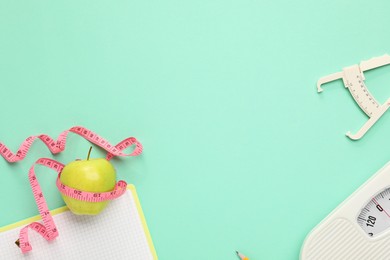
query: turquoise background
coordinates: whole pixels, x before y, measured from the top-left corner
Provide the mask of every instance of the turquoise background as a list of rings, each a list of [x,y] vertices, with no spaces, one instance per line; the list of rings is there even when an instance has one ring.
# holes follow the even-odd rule
[[[297,259],[304,239],[308,232],[350,194],[390,159],[390,113],[386,113],[361,141],[351,141],[343,135],[349,130],[355,132],[368,120],[339,80],[326,85],[322,94],[316,93],[316,82],[319,78],[361,61],[390,52],[390,1],[374,1],[282,1],[224,0],[190,1],[173,0],[165,1],[18,1],[2,0],[0,4],[0,55],[1,117],[0,140],[15,151],[27,136],[45,133],[54,137],[75,125],[85,126],[114,143],[133,135],[144,144],[144,153],[139,157],[114,159],[118,177],[136,185],[159,259],[236,259],[235,250],[241,251],[252,259]],[[86,156],[90,144],[75,134],[70,134],[65,152],[53,156],[40,141],[35,142],[25,160],[12,165],[0,159],[0,227],[38,214],[27,178],[28,168],[39,157],[53,157],[64,163]],[[366,84],[378,101],[383,102],[390,96],[390,65],[366,73]],[[37,166],[38,176],[51,210],[64,204],[54,185],[55,173]],[[96,147],[91,157],[104,156],[103,151]]]

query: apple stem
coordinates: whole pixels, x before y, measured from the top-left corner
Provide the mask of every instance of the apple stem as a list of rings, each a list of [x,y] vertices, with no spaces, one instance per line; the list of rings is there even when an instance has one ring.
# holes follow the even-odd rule
[[[91,146],[88,153],[87,158],[87,160],[89,160],[92,148],[92,146]]]

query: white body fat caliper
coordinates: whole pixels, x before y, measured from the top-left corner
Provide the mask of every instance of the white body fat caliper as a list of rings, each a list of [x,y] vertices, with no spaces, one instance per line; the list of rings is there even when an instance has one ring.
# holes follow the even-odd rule
[[[366,61],[362,61],[359,65],[354,65],[343,69],[342,72],[339,72],[320,78],[317,83],[317,92],[323,92],[321,85],[338,79],[342,79],[346,88],[348,88],[352,96],[360,107],[367,115],[370,118],[356,134],[352,134],[349,132],[345,133],[350,139],[356,140],[360,139],[383,114],[390,106],[390,98],[383,104],[379,104],[370,93],[364,83],[365,78],[363,72],[369,70],[390,64],[390,56],[386,54],[380,57],[376,57]]]
[[[320,224],[312,230],[306,238],[301,249],[300,260],[390,260],[390,162],[389,162],[324,219]],[[342,78],[346,87],[348,88],[356,101],[363,110],[370,118],[357,134],[346,133],[350,138],[355,140],[361,138],[367,131],[380,117],[390,107],[390,98],[382,106],[377,102],[368,91],[364,83],[363,71],[385,65],[390,63],[390,56],[384,54],[384,56],[361,62],[360,66],[357,65],[346,68],[341,72],[324,77],[319,80],[317,85],[318,91],[322,91],[321,84],[340,78]]]

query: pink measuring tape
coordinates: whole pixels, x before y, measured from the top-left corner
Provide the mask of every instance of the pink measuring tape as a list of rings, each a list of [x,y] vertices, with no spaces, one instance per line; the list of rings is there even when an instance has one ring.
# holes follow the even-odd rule
[[[115,199],[122,195],[126,191],[127,183],[124,181],[118,181],[112,191],[99,193],[82,191],[69,187],[61,183],[60,177],[64,164],[52,159],[46,158],[40,158],[31,166],[28,176],[32,190],[38,209],[43,221],[43,224],[36,222],[30,224],[21,229],[19,237],[16,243],[20,247],[22,252],[25,253],[32,250],[28,237],[28,228],[35,231],[48,241],[55,239],[58,235],[58,231],[51,215],[34,171],[34,166],[37,164],[45,166],[52,169],[58,173],[56,185],[61,193],[72,198],[89,202],[98,202]],[[142,151],[142,145],[133,137],[128,138],[120,142],[114,146],[98,135],[91,131],[83,127],[74,127],[61,133],[56,141],[47,135],[29,136],[22,144],[16,153],[14,153],[2,143],[0,141],[0,154],[9,162],[16,162],[22,160],[26,155],[28,151],[35,139],[41,139],[53,154],[59,153],[65,149],[66,141],[66,137],[70,131],[79,135],[107,151],[106,159],[109,160],[115,156],[138,156]],[[132,153],[126,154],[121,151],[132,145],[136,145]]]

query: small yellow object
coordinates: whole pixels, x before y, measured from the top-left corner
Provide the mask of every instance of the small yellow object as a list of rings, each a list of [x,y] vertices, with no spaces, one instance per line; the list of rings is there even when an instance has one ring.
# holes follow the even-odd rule
[[[241,253],[237,251],[236,252],[237,256],[242,260],[248,260],[250,259]]]

